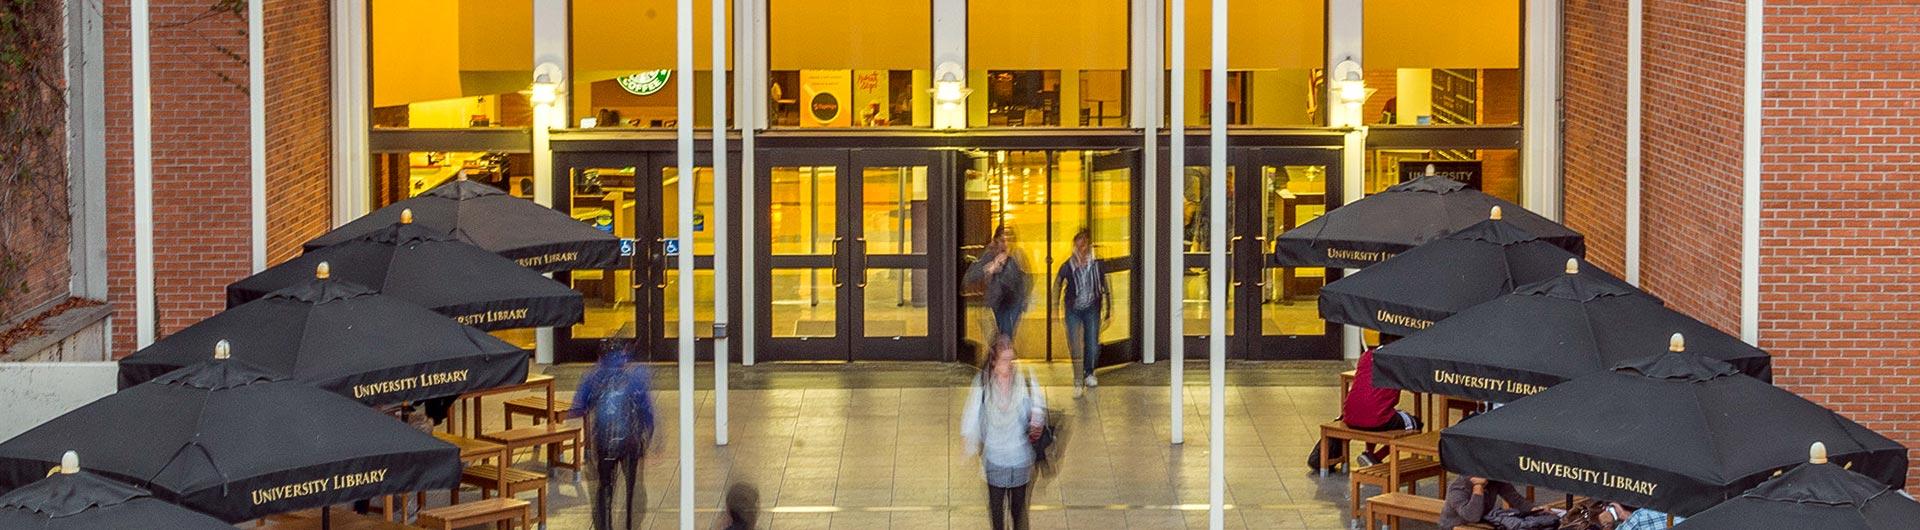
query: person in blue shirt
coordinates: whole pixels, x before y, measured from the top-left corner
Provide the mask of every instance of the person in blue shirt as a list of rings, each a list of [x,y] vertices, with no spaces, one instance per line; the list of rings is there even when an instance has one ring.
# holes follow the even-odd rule
[[[569,413],[570,417],[587,417],[589,447],[594,463],[597,481],[593,509],[595,530],[612,530],[613,498],[619,477],[624,477],[627,483],[626,528],[630,530],[635,526],[635,506],[645,508],[646,496],[643,478],[637,471],[652,440],[656,423],[650,391],[651,375],[645,365],[629,364],[627,351],[616,349],[604,354],[594,368],[583,377]]]

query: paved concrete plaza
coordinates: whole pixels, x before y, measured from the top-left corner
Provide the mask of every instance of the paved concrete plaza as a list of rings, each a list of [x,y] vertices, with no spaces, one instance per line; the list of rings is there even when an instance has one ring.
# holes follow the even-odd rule
[[[726,487],[734,482],[753,484],[761,494],[761,529],[987,528],[984,487],[977,461],[964,455],[956,426],[972,369],[957,365],[866,363],[850,365],[765,365],[734,370],[730,445],[714,447],[710,366],[699,369],[696,489],[699,529],[711,528]],[[1066,363],[1038,364],[1051,407],[1071,415],[1063,472],[1035,488],[1033,528],[1153,529],[1206,527],[1209,394],[1204,363],[1189,364],[1184,446],[1170,446],[1166,364],[1130,366],[1101,372],[1102,385],[1076,400],[1068,383]],[[1316,425],[1337,415],[1337,373],[1347,365],[1336,362],[1233,363],[1227,396],[1227,528],[1342,529],[1354,524],[1344,513],[1348,485],[1343,474],[1318,479],[1303,461],[1316,439]],[[673,366],[655,366],[661,424],[657,454],[645,464],[648,508],[643,528],[675,528],[678,522],[677,399]],[[569,471],[554,472],[551,529],[590,528],[590,481],[576,483]],[[584,367],[553,367],[566,396]],[[524,452],[519,467],[539,468]],[[498,408],[495,404],[488,424],[498,426]]]

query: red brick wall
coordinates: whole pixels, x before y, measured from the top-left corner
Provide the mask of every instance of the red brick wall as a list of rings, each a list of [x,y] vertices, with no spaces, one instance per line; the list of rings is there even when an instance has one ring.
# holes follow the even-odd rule
[[[1911,247],[1920,235],[1920,110],[1913,102],[1920,99],[1920,4],[1855,1],[1771,0],[1767,4],[1761,249],[1760,345],[1775,354],[1776,383],[1830,407],[1912,448],[1920,448],[1920,359],[1913,355],[1920,345],[1920,256]],[[1920,474],[1910,474],[1909,486],[1920,487]],[[1920,451],[1909,456],[1920,463]]]
[[[247,94],[243,91],[247,76],[246,64],[234,61],[232,53],[244,59],[247,48],[245,19],[227,14],[209,14],[210,0],[155,0],[150,8],[151,30],[154,231],[157,337],[184,327],[224,308],[224,285],[247,275],[250,261]],[[109,288],[117,322],[111,351],[120,356],[133,351],[135,332],[133,237],[131,56],[129,10],[126,2],[104,2],[108,198]]]
[[[1642,186],[1642,285],[1667,300],[1668,305],[1728,332],[1738,332],[1739,324],[1742,81],[1744,30],[1744,2],[1737,0],[1648,0],[1645,4],[1644,120]]]
[[[1563,3],[1563,117],[1563,222],[1586,236],[1588,260],[1616,274],[1624,274],[1625,128],[1625,96],[1626,20],[1624,3],[1616,0],[1568,0]]]
[[[331,227],[331,122],[330,15],[328,2],[275,2],[264,5],[266,71],[267,159],[268,245],[269,263],[277,263],[298,255],[301,244]]]
[[[8,104],[22,107],[9,109],[3,123],[10,131],[44,127],[43,133],[9,135],[4,151],[0,153],[0,172],[10,176],[0,180],[0,254],[0,330],[6,329],[10,321],[68,297],[71,273],[68,258],[71,228],[68,212],[65,112],[61,100],[64,89],[63,7],[58,1],[8,9],[22,18],[15,22],[28,30],[14,32],[23,59],[18,65],[0,65],[0,90],[7,90]],[[27,175],[16,180],[12,175]]]

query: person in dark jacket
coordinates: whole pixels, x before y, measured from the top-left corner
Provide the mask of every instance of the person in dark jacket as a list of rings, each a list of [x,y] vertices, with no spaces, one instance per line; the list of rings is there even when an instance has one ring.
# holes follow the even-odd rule
[[[638,471],[654,433],[655,417],[650,391],[651,377],[644,365],[628,365],[628,353],[622,349],[605,353],[595,367],[583,377],[569,413],[571,417],[588,417],[589,432],[588,441],[598,481],[594,498],[593,517],[595,530],[612,530],[613,498],[619,478],[624,477],[627,483],[626,528],[630,530],[635,526],[635,506],[642,507],[640,517],[644,518],[646,499],[644,481]]]
[[[1509,508],[1518,512],[1530,512],[1533,505],[1511,484],[1463,475],[1457,478],[1448,486],[1445,503],[1438,522],[1439,529],[1451,529],[1460,525],[1487,522],[1487,516],[1497,509],[1496,500],[1503,500]]]
[[[1079,369],[1074,386],[1097,387],[1097,380],[1094,375],[1100,353],[1100,332],[1112,312],[1109,283],[1093,250],[1090,231],[1083,228],[1072,238],[1073,254],[1059,268],[1055,278],[1056,298],[1060,299],[1065,315],[1064,321],[1073,360]]]
[[[981,255],[967,271],[963,280],[969,285],[978,286],[983,289],[986,306],[992,311],[995,329],[986,336],[1001,336],[1015,337],[1020,319],[1027,308],[1030,296],[1029,291],[1032,281],[1023,259],[1011,244],[1012,232],[1003,226],[995,230],[994,235]]]

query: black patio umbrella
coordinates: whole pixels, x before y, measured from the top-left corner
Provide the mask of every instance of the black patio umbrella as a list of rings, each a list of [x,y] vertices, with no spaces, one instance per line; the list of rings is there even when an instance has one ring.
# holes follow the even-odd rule
[[[1920,503],[1899,493],[1896,489],[1827,461],[1824,445],[1815,444],[1810,462],[1769,480],[1735,498],[1698,514],[1674,527],[1680,530],[1910,530],[1920,526]]]
[[[87,455],[89,468],[98,474],[150,490],[155,497],[231,522],[393,494],[457,487],[461,470],[458,448],[345,397],[277,376],[242,361],[218,358],[165,375],[100,399],[0,443],[0,490],[12,491],[42,478],[60,452],[71,449]]]
[[[125,529],[187,530],[233,530],[234,526],[207,515],[156,499],[146,490],[80,470],[73,452],[68,452],[61,467],[46,478],[0,496],[0,530],[102,530]]]
[[[581,269],[615,268],[620,255],[620,238],[568,217],[564,213],[506,193],[487,184],[466,180],[463,174],[460,178],[370,213],[305,243],[304,250],[311,251],[349,241],[391,225],[400,220],[402,212],[412,210],[417,223],[427,228],[508,258],[525,267],[542,272]]]
[[[1483,221],[1489,208],[1500,207],[1513,213],[1510,222],[1541,239],[1577,255],[1584,255],[1584,236],[1555,222],[1530,212],[1515,204],[1486,194],[1446,177],[1429,175],[1395,185],[1358,201],[1333,209],[1305,224],[1281,234],[1275,242],[1274,264],[1282,266],[1365,268],[1424,244]]]
[[[331,276],[329,263],[321,262],[315,277],[213,316],[177,332],[119,361],[119,385],[123,390],[176,369],[203,361],[218,341],[226,340],[235,345],[240,359],[285,377],[307,382],[373,406],[447,396],[524,381],[527,368],[527,352],[504,341],[416,305]]]
[[[318,263],[329,262],[340,278],[425,307],[467,325],[486,330],[570,325],[583,320],[583,296],[562,284],[504,258],[412,222],[411,214],[402,210],[401,221],[342,243],[307,253],[227,286],[229,308],[258,299],[272,292],[309,281]]]
[[[1502,208],[1494,207],[1488,219],[1325,285],[1319,293],[1319,312],[1324,319],[1396,335],[1410,335],[1467,308],[1512,292],[1516,288],[1563,274],[1565,260],[1579,257],[1541,238],[1519,224],[1504,219]],[[1578,274],[1592,276],[1597,280],[1631,288],[1628,284],[1591,266],[1583,265]]]
[[[1806,448],[1815,441],[1825,441],[1837,460],[1885,485],[1904,485],[1908,463],[1905,447],[1848,419],[1789,392],[1744,375],[1724,362],[1685,352],[1671,352],[1627,363],[1612,371],[1582,377],[1461,422],[1443,431],[1440,447],[1441,462],[1450,472],[1513,483],[1528,484],[1688,517],[1741,494],[1779,471],[1805,461]]]
[[[1770,354],[1664,305],[1642,291],[1578,272],[1578,261],[1568,257],[1566,273],[1521,288],[1440,321],[1431,328],[1379,348],[1373,355],[1375,385],[1505,404],[1583,375],[1601,372],[1661,348],[1666,337],[1676,332],[1688,337],[1688,351],[1727,362],[1753,378],[1771,382]]]

